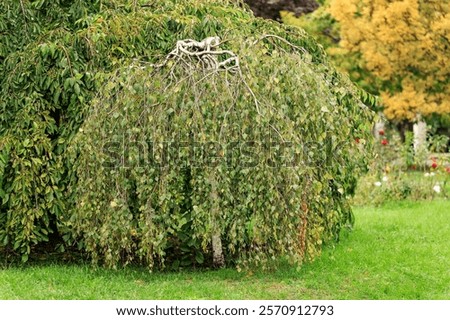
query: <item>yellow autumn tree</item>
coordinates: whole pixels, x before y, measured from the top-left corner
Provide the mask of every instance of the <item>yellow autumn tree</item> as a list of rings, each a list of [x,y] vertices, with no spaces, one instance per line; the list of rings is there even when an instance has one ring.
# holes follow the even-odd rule
[[[359,54],[363,68],[369,72],[371,76],[368,80],[381,96],[387,118],[397,122],[406,121],[413,122],[417,115],[428,116],[435,114],[450,114],[450,0],[331,0],[329,10],[333,17],[340,23],[340,46],[350,54]]]

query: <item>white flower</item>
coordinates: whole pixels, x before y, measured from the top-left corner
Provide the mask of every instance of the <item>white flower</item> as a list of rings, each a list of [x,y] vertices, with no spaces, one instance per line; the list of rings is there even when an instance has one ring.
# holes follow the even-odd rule
[[[386,182],[387,180],[388,182],[388,177],[387,176],[383,176],[382,181]]]
[[[378,187],[379,187],[383,184],[379,181],[378,181],[373,184]]]
[[[435,185],[433,188],[433,189],[436,193],[440,193],[441,191],[441,187],[439,185]]]
[[[435,172],[431,172],[430,175],[431,176],[435,176],[436,173]]]
[[[426,177],[429,177],[430,175],[431,174],[427,172],[423,175]]]

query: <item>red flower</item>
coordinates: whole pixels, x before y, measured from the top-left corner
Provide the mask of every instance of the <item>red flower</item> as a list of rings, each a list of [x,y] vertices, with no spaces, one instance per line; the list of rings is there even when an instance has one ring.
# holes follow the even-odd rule
[[[383,129],[381,129],[378,131],[379,135],[384,136],[385,132]]]
[[[388,144],[388,140],[387,139],[383,139],[381,142],[382,145],[387,145]]]
[[[356,138],[355,141],[358,145],[360,142],[360,138]]]
[[[433,162],[431,166],[433,169],[437,168],[438,166],[439,165],[435,162]]]
[[[448,167],[445,169],[448,174],[450,174],[450,167]]]

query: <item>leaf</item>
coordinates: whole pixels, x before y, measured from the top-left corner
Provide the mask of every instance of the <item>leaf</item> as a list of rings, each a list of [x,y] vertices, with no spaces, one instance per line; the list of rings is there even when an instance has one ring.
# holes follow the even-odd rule
[[[199,264],[203,264],[204,262],[204,258],[203,254],[199,251],[198,250],[195,256],[196,262]]]
[[[13,247],[13,250],[16,250],[21,246],[22,242],[18,240],[16,240]]]
[[[3,239],[3,246],[4,246],[6,247],[9,243],[9,236],[7,235],[5,235]]]
[[[29,257],[29,255],[27,254],[23,254],[21,257],[21,259],[22,263],[26,263],[28,261]]]
[[[80,87],[78,83],[75,83],[74,88],[75,93],[78,95],[80,95],[81,89],[80,91]]]

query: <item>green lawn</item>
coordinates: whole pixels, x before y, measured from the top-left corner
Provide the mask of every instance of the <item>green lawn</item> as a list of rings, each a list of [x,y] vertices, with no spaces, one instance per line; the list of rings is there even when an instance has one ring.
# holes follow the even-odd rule
[[[355,231],[347,236],[334,248],[327,248],[322,256],[312,263],[306,264],[298,272],[294,267],[284,266],[271,273],[239,273],[233,269],[214,271],[171,273],[149,273],[144,270],[129,268],[117,271],[95,269],[82,265],[49,265],[44,263],[26,267],[12,267],[0,269],[0,299],[450,299],[450,201],[436,200],[432,202],[399,202],[377,208],[361,207],[355,209],[356,221]]]

